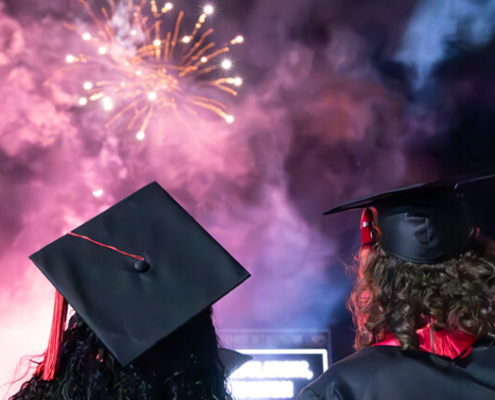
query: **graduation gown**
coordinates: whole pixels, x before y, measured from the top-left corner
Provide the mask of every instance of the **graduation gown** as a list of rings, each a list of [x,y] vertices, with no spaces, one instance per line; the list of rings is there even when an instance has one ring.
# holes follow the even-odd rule
[[[484,339],[476,342],[469,356],[452,360],[422,351],[402,351],[397,346],[374,346],[363,349],[335,364],[299,394],[298,400],[466,400],[495,400],[495,348],[493,340]]]

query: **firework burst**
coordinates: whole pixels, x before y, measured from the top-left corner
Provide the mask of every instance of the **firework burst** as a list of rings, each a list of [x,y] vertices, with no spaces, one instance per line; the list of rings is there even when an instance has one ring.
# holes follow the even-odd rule
[[[100,80],[88,79],[81,83],[85,94],[79,98],[78,104],[83,107],[96,102],[113,115],[106,124],[106,128],[120,120],[126,120],[128,130],[135,130],[137,140],[144,140],[146,130],[153,116],[161,112],[172,113],[179,121],[186,122],[185,114],[199,117],[211,112],[231,124],[235,118],[229,113],[227,105],[214,97],[222,91],[234,96],[238,95],[235,89],[243,83],[240,77],[226,76],[232,69],[232,62],[226,55],[232,45],[242,43],[244,39],[239,35],[223,46],[217,46],[210,38],[214,29],[204,29],[203,24],[214,11],[213,5],[206,5],[190,32],[185,34],[181,32],[185,13],[181,10],[172,24],[167,21],[168,13],[173,12],[174,6],[170,1],[159,6],[156,1],[143,1],[137,5],[131,0],[116,7],[111,2],[109,9],[102,8],[100,17],[94,12],[86,0],[78,0],[83,4],[92,20],[96,32],[82,31],[77,26],[68,26],[94,49],[93,54],[68,54],[65,59],[69,69],[81,68],[91,76],[98,70],[105,70],[110,77]],[[223,74],[215,74],[219,69]]]

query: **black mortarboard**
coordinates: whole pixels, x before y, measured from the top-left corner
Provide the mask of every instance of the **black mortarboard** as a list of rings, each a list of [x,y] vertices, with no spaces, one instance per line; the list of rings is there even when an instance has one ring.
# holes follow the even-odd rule
[[[122,365],[126,365],[188,321],[197,314],[220,299],[250,276],[248,272],[189,215],[160,185],[155,182],[144,187],[66,235],[53,242],[30,257],[62,295],[79,314]]]
[[[379,233],[379,241],[382,248],[387,252],[403,260],[418,263],[432,264],[447,259],[455,257],[464,251],[475,229],[469,208],[465,200],[461,186],[467,184],[495,177],[495,174],[470,174],[443,180],[391,190],[371,196],[363,197],[334,207],[323,213],[326,215],[357,208],[372,208],[376,209],[378,217],[376,221]]]
[[[218,348],[218,355],[221,363],[225,371],[227,376],[231,375],[233,372],[249,361],[250,361],[254,358],[252,356],[245,354],[229,349],[223,348]]]

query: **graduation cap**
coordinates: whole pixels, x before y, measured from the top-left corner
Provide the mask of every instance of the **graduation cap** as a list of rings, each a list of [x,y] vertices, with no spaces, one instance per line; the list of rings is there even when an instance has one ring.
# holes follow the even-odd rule
[[[488,179],[494,178],[495,174],[482,174],[479,173],[459,176],[443,180],[386,191],[375,195],[360,198],[334,207],[325,212],[324,216],[352,209],[365,208],[361,219],[362,243],[365,246],[378,240],[384,250],[402,260],[417,263],[432,264],[455,257],[465,251],[469,241],[476,231],[468,205],[465,200],[463,190],[464,185]]]
[[[253,359],[253,357],[249,355],[245,354],[229,349],[223,348],[219,348],[218,353],[219,359],[225,371],[227,376],[229,376],[243,365]]]
[[[54,317],[49,345],[44,360],[36,372],[43,372],[43,379],[52,380],[57,368],[68,302],[121,364],[126,365],[232,290],[251,275],[187,213],[158,183],[153,182],[32,255],[31,259],[57,289]]]

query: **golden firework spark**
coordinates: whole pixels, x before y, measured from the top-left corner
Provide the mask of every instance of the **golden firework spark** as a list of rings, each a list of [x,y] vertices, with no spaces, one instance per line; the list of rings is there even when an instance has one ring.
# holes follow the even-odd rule
[[[84,5],[96,28],[95,35],[87,31],[82,32],[78,27],[68,26],[78,33],[83,40],[94,45],[94,54],[67,54],[65,61],[72,67],[85,68],[89,72],[96,68],[102,68],[110,72],[112,77],[94,81],[88,78],[82,85],[86,95],[79,98],[78,104],[83,107],[92,102],[100,102],[104,110],[114,112],[106,127],[123,118],[128,118],[127,128],[136,130],[137,140],[143,140],[149,123],[155,113],[162,111],[172,112],[181,120],[185,120],[181,115],[184,111],[198,116],[198,110],[206,110],[219,116],[230,124],[235,118],[229,113],[226,104],[200,92],[204,88],[214,88],[213,93],[222,91],[236,97],[237,91],[233,88],[242,85],[241,77],[211,77],[216,70],[232,71],[232,61],[225,56],[231,46],[245,41],[240,34],[221,48],[209,39],[214,29],[203,29],[204,22],[214,11],[213,5],[206,5],[190,32],[181,34],[184,11],[179,12],[171,29],[166,29],[167,22],[165,16],[174,9],[174,5],[167,1],[160,8],[155,0],[148,3],[144,0],[138,6],[131,1],[116,8],[112,2],[109,10],[101,8],[101,18],[95,14],[86,0],[78,0]]]

